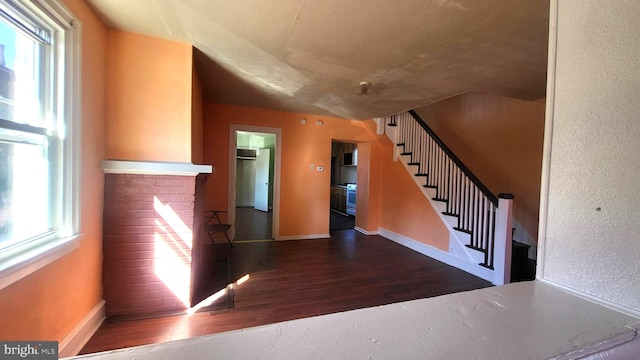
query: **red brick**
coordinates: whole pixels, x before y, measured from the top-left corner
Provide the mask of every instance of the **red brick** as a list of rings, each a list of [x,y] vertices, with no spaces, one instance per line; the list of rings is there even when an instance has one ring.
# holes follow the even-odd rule
[[[139,242],[139,236],[137,235],[105,235],[103,238],[103,246],[111,246],[111,244],[135,243]]]
[[[153,258],[155,255],[155,251],[142,251],[138,252],[135,252],[136,255],[138,259],[142,259]]]
[[[125,184],[132,186],[141,186],[150,187],[155,185],[157,180],[153,177],[147,177],[143,175],[142,175],[140,176],[139,176],[127,179],[127,183]]]
[[[175,212],[178,213],[178,210],[188,210],[192,212],[194,207],[194,203],[192,202],[173,202],[175,203],[171,203],[170,205]]]
[[[109,251],[132,252],[154,251],[156,246],[152,243],[146,242],[139,242],[137,243],[117,243],[109,244],[109,247],[113,247]]]
[[[135,252],[115,251],[108,247],[104,250],[104,259],[103,264],[111,262],[115,262],[123,260],[131,260],[140,259],[139,255]]]
[[[164,204],[167,204],[175,202],[179,202],[183,201],[183,199],[184,195],[174,195],[166,194],[162,194],[157,196],[158,200]]]
[[[122,278],[110,277],[104,276],[103,281],[104,284],[143,284],[151,282],[158,281],[157,275],[146,274],[148,275],[141,275],[137,277],[126,277]]]
[[[123,226],[140,225],[140,219],[135,217],[120,217],[116,218],[113,218],[105,219],[104,223],[106,227],[107,226]]]
[[[140,201],[119,201],[121,202],[116,202],[112,204],[109,208],[114,211],[127,210],[150,210],[154,209],[154,205],[153,201],[142,202]]]
[[[105,229],[105,234],[114,235],[134,235],[153,234],[153,226],[142,226],[136,225],[138,226],[111,226]]]
[[[172,187],[182,187],[183,183],[183,181],[181,177],[172,177],[170,178],[162,178],[156,179],[155,184],[155,185],[159,186]]]
[[[132,258],[122,258],[118,259],[114,258],[111,258],[104,260],[103,265],[104,267],[108,267],[124,269],[133,269],[154,268],[154,259],[138,259],[136,254],[134,252]]]
[[[160,219],[152,218],[139,218],[138,221],[139,221],[139,225],[146,226],[157,226],[158,223],[162,221]]]

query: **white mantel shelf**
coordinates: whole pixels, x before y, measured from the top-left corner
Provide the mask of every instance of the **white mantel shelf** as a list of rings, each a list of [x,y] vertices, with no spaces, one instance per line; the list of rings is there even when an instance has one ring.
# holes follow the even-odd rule
[[[142,161],[108,160],[101,160],[101,168],[108,174],[128,174],[153,175],[194,176],[200,174],[211,174],[214,170],[212,165],[196,165],[191,163],[181,162],[164,162]]]

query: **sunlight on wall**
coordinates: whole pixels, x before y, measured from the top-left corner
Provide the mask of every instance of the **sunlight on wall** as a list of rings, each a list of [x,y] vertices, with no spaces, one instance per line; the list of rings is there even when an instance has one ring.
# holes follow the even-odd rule
[[[190,307],[191,273],[191,254],[193,234],[191,230],[182,220],[169,205],[165,205],[156,197],[154,197],[154,208],[156,212],[168,226],[163,225],[159,219],[156,219],[156,230],[154,233],[154,241],[155,257],[154,270],[156,275],[173,293],[179,301],[183,303],[186,307]]]
[[[190,250],[192,248],[193,234],[192,230],[187,226],[176,212],[172,209],[170,205],[164,205],[158,198],[154,196],[154,208],[156,211],[183,241]]]

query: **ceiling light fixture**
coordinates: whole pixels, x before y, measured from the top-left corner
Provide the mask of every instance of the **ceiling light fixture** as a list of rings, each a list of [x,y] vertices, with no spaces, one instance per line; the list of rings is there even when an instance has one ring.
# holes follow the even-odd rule
[[[363,97],[368,96],[371,92],[371,83],[370,83],[366,81],[361,81],[358,88],[358,94]]]

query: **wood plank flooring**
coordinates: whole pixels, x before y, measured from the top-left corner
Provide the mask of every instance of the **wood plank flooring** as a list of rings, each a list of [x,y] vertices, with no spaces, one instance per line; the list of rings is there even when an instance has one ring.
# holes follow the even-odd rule
[[[272,239],[272,232],[273,212],[264,212],[248,207],[238,207],[236,210],[235,225],[236,223],[235,240],[239,241],[246,240],[263,240]]]
[[[184,315],[128,321],[106,321],[82,350],[82,354],[198,336],[294,319],[447,294],[492,286],[488,282],[439,262],[378,236],[365,236],[352,230],[332,232],[332,239],[274,242],[236,243],[230,254],[229,262],[231,280],[235,281],[249,273],[249,279],[240,285],[234,285],[233,296],[233,308],[221,310],[199,312],[190,316]],[[220,309],[220,303],[227,304],[227,296],[217,302]],[[211,269],[221,269],[213,264]]]

